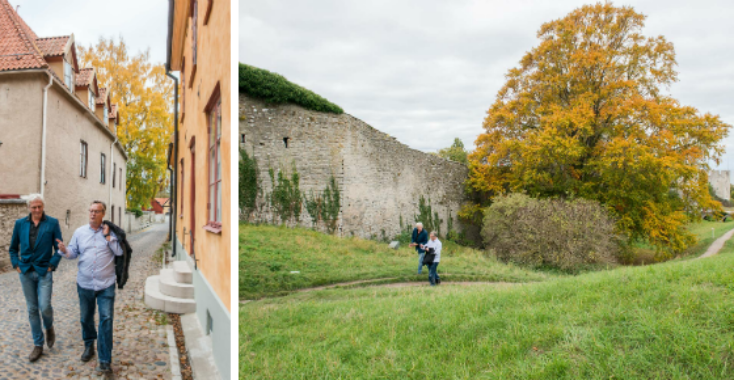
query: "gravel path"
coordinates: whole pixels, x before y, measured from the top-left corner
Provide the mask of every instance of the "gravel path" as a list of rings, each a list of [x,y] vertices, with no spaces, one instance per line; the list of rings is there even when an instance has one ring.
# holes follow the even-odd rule
[[[62,259],[58,269],[55,273],[52,303],[54,310],[54,324],[57,336],[55,345],[51,350],[45,345],[42,357],[34,363],[27,361],[33,345],[25,301],[17,274],[13,272],[0,275],[0,354],[0,379],[94,379],[101,378],[95,370],[97,357],[87,363],[81,362],[80,357],[84,347],[81,334],[79,303],[76,288],[77,260]],[[157,273],[161,265],[152,261],[151,257],[165,241],[167,234],[167,224],[158,224],[128,237],[134,252],[130,267],[130,277],[125,287],[116,290],[112,360],[113,379],[171,379],[168,344],[164,325],[159,325],[157,321],[164,317],[146,308],[143,301],[145,279]]]
[[[712,243],[707,250],[703,255],[699,256],[699,258],[703,258],[712,256],[717,254],[723,247],[727,240],[734,236],[734,228],[723,235]]]

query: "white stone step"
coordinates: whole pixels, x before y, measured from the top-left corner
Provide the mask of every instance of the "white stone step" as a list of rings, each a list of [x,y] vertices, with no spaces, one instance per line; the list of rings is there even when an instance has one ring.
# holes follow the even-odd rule
[[[187,262],[183,261],[174,261],[173,264],[174,277],[177,283],[192,284],[193,282],[193,275],[192,270],[190,266]]]
[[[183,314],[195,312],[196,308],[195,300],[191,299],[183,299],[165,295],[160,292],[160,276],[151,276],[147,278],[145,288],[145,301],[146,305],[153,309],[160,310],[165,312]]]
[[[187,283],[180,283],[176,281],[173,269],[164,269],[160,271],[160,292],[164,295],[179,298],[194,299],[194,285]]]

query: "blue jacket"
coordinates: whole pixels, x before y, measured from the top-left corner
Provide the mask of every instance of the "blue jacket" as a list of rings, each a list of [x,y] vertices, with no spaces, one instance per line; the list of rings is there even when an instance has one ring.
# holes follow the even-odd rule
[[[49,216],[45,216],[45,220],[41,220],[34,248],[30,246],[30,227],[32,222],[30,215],[17,220],[14,227],[9,250],[12,265],[14,269],[20,267],[22,273],[26,273],[32,265],[34,269],[42,278],[47,272],[49,267],[55,270],[62,258],[58,253],[58,244],[56,239],[63,240],[58,220]]]
[[[425,228],[422,229],[420,233],[418,233],[417,228],[414,228],[412,235],[412,239],[411,243],[415,243],[424,245],[427,244],[428,240],[428,233]],[[423,253],[426,251],[418,246],[416,246],[416,251],[419,253]]]

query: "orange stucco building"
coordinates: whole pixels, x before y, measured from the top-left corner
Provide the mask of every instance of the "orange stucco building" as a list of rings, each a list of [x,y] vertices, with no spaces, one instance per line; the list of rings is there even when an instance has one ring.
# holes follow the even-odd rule
[[[210,0],[170,0],[169,17],[168,70],[177,73],[180,82],[178,128],[170,157],[175,183],[171,206],[176,225],[174,242],[178,259],[185,259],[195,268],[193,277],[197,315],[207,333],[211,336],[216,364],[223,379],[230,377],[231,274],[231,234],[237,229],[229,223],[232,207],[230,200],[230,122],[231,106],[230,1]]]

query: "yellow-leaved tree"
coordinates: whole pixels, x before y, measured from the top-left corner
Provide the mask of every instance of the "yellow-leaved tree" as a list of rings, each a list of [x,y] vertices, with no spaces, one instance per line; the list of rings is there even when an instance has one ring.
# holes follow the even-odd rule
[[[703,209],[720,207],[709,195],[707,181],[708,160],[718,161],[723,151],[721,143],[731,126],[721,121],[719,116],[701,113],[693,107],[684,106],[664,92],[677,78],[674,46],[663,37],[645,37],[640,34],[646,18],[629,7],[616,7],[610,3],[582,6],[563,18],[543,24],[538,34],[541,43],[522,58],[520,66],[509,71],[506,84],[501,89],[484,122],[485,131],[476,141],[477,149],[470,156],[470,176],[468,187],[487,201],[498,194],[522,190],[535,197],[580,197],[598,201],[607,206],[618,220],[617,227],[633,241],[646,241],[655,246],[661,259],[688,247],[696,240],[685,228],[686,223]],[[469,218],[480,209],[476,203],[466,207],[462,215]]]
[[[99,87],[107,87],[111,94],[111,103],[117,104],[119,122],[117,133],[119,140],[128,156],[126,186],[127,208],[140,208],[150,206],[150,202],[159,190],[164,190],[168,182],[166,171],[167,148],[173,131],[172,125],[173,83],[165,74],[164,64],[154,64],[149,62],[149,51],[143,52],[133,56],[129,55],[124,40],[121,36],[119,40],[101,38],[95,46],[79,47],[80,62],[82,67],[96,67]]]

